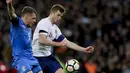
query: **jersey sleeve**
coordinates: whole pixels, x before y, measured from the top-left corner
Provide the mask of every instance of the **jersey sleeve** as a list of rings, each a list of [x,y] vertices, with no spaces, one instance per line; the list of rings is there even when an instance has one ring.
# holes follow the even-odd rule
[[[60,30],[56,25],[56,36],[55,41],[61,42],[62,40],[66,39],[64,35],[63,35]]]
[[[11,19],[10,20],[13,25],[19,25],[20,17],[16,16],[18,17]]]
[[[42,21],[41,20],[38,24],[39,32],[39,34],[42,34],[47,35],[48,33],[48,25]]]

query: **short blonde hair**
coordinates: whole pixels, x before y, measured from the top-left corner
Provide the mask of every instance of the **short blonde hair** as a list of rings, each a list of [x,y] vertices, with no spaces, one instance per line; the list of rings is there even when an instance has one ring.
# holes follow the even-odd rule
[[[27,13],[33,13],[33,11],[36,15],[38,13],[34,10],[36,9],[33,9],[33,8],[29,6],[25,6],[22,10],[21,12],[21,16],[23,16]]]
[[[55,12],[59,10],[63,15],[65,13],[65,9],[62,5],[58,4],[54,4],[56,5],[53,5],[50,11],[51,12]]]

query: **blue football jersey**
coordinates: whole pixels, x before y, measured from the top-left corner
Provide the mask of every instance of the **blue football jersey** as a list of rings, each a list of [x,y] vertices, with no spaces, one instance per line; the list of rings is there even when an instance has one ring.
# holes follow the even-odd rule
[[[10,33],[10,39],[12,47],[12,55],[15,57],[31,57],[32,55],[32,49],[31,42],[32,32],[31,28],[26,26],[21,18],[17,16],[16,18],[11,20]]]

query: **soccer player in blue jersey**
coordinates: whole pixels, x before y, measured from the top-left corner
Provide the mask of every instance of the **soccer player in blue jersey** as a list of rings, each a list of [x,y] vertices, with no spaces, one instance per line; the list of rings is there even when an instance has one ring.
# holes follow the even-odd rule
[[[15,11],[12,5],[12,0],[6,0],[8,12],[10,17],[11,24],[10,29],[10,39],[12,47],[12,53],[13,57],[12,66],[18,70],[18,73],[44,73],[41,70],[41,68],[38,62],[32,55],[31,37],[32,36],[31,27],[34,23],[35,25],[36,19],[36,12],[32,7],[26,6],[22,9],[21,14],[21,18],[16,15],[15,12]]]

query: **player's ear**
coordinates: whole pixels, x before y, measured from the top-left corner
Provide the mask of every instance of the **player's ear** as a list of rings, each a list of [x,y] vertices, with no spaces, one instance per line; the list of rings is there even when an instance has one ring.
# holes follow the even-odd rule
[[[27,16],[25,14],[24,16],[25,20],[27,20]]]
[[[28,16],[26,13],[24,16],[24,17],[27,21]]]

